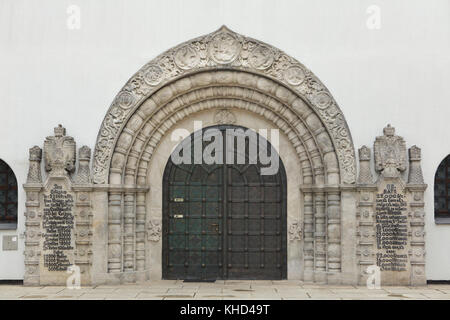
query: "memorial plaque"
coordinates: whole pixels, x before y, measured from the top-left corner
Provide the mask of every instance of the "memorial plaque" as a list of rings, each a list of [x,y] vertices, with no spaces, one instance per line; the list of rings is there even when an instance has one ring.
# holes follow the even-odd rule
[[[406,195],[398,190],[398,186],[393,183],[387,183],[382,191],[376,195],[376,246],[377,250],[376,257],[376,264],[380,267],[380,271],[407,271],[408,265],[408,221]]]
[[[71,255],[73,248],[73,236],[74,220],[73,209],[74,203],[73,196],[60,184],[54,183],[48,193],[43,194],[43,219],[42,223],[43,233],[43,250],[44,268],[48,271],[66,271],[69,266],[73,263]]]
[[[423,201],[423,193],[426,189],[420,164],[421,155],[419,147],[413,145],[409,150],[409,160],[406,151],[406,143],[402,137],[395,135],[395,128],[389,125],[383,129],[383,136],[376,137],[374,145],[374,153],[375,171],[379,174],[375,182],[373,178],[370,165],[371,155],[370,150],[366,145],[359,149],[360,161],[360,172],[358,180],[358,189],[360,193],[359,212],[359,261],[361,276],[359,280],[359,284],[366,284],[372,281],[380,281],[382,285],[426,285],[425,266],[425,251]]]

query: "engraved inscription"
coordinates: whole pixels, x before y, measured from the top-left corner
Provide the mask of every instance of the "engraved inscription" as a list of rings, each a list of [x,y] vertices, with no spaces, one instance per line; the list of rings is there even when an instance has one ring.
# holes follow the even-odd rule
[[[72,195],[65,191],[61,185],[54,184],[49,194],[44,194],[43,226],[44,232],[44,240],[43,249],[50,253],[44,254],[44,266],[50,271],[66,271],[67,267],[71,265],[66,250],[73,250],[72,241],[72,233],[74,225],[73,206],[74,201]]]
[[[376,239],[378,252],[376,256],[377,264],[382,271],[406,271],[406,267],[408,262],[408,255],[406,251],[408,237],[407,216],[406,212],[407,206],[405,195],[397,192],[395,184],[388,184],[382,193],[377,193],[376,204]]]

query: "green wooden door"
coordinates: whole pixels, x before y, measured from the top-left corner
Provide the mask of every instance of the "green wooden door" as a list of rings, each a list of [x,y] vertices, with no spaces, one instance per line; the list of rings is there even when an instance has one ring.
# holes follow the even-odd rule
[[[192,164],[175,164],[169,159],[163,176],[163,279],[213,280],[218,279],[285,279],[287,274],[286,253],[286,178],[284,168],[280,159],[280,168],[275,175],[260,175],[261,164],[248,164],[249,139],[246,143],[245,164],[193,164],[194,143],[191,144],[192,156]],[[216,126],[221,130],[224,150],[221,155],[225,163],[226,129],[237,128],[233,126]],[[232,152],[236,160],[238,152],[235,148]],[[205,149],[209,142],[200,142]],[[188,138],[194,140],[193,136]]]

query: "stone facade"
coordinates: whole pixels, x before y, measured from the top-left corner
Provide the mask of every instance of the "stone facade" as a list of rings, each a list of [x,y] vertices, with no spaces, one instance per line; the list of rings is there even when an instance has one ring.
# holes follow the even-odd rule
[[[424,280],[424,259],[418,253],[423,251],[424,239],[418,235],[423,228],[423,184],[420,166],[420,148],[410,148],[409,180],[403,184],[402,176],[407,169],[405,142],[389,126],[375,144],[375,165],[380,177],[375,184],[370,166],[370,150],[366,147],[360,149],[360,173],[357,179],[355,150],[344,116],[329,92],[313,73],[296,60],[270,45],[235,33],[224,27],[214,33],[189,41],[169,50],[147,64],[132,77],[115,98],[100,128],[90,169],[90,149],[86,146],[79,149],[78,166],[75,173],[76,149],[74,139],[65,135],[65,128],[55,127],[55,134],[44,142],[45,169],[49,174],[43,181],[40,168],[41,152],[39,147],[30,148],[30,166],[28,180],[24,187],[27,194],[26,285],[65,284],[64,266],[80,265],[83,284],[119,283],[161,278],[161,195],[162,173],[174,144],[168,137],[177,127],[189,127],[188,121],[200,119],[206,124],[235,124],[250,128],[279,128],[282,148],[278,151],[286,167],[288,181],[288,278],[321,283],[353,284],[365,281],[366,265],[376,265],[375,228],[376,196],[391,183],[403,195],[407,204],[407,245],[404,249],[408,257],[407,275],[398,278],[396,273],[385,277],[387,284],[422,284]],[[66,221],[57,228],[45,227],[45,220],[54,212],[52,199],[64,200]],[[60,249],[48,244],[52,235],[65,240]]]

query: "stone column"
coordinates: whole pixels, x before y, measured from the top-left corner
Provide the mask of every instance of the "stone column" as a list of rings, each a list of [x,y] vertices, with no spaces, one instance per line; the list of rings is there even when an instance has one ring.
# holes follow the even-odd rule
[[[316,191],[314,194],[314,223],[315,221],[314,230],[314,251],[315,263],[314,282],[326,282],[326,214],[325,210],[326,206],[325,192]]]
[[[145,200],[146,192],[138,192],[136,196],[136,271],[140,272],[145,270],[145,258],[146,256],[145,239],[146,209],[145,204]]]
[[[410,222],[411,230],[411,248],[410,252],[411,262],[411,285],[426,285],[425,262],[426,251],[425,250],[425,229],[424,192],[427,186],[424,182],[420,163],[421,159],[421,149],[416,146],[412,146],[409,150],[409,169],[407,189],[411,192],[410,201],[411,212],[412,218]]]
[[[26,209],[25,216],[26,217],[25,224],[26,228],[25,237],[25,249],[24,253],[25,257],[25,264],[24,285],[39,285],[40,281],[40,269],[39,265],[41,252],[40,251],[41,229],[40,230],[42,212],[41,214],[40,207],[39,194],[42,189],[42,181],[41,168],[42,150],[37,145],[29,149],[29,169],[26,183],[23,186],[26,192],[26,201],[25,205]]]
[[[307,192],[303,192],[304,204],[304,226],[303,230],[304,238],[304,281],[313,281],[314,263],[314,221],[313,200],[313,196],[312,192]]]
[[[327,270],[329,273],[328,279],[329,284],[331,282],[335,283],[339,282],[339,273],[341,270],[341,245],[340,214],[341,210],[340,205],[340,191],[329,191],[327,194],[327,246]]]
[[[93,219],[91,198],[93,187],[91,183],[90,169],[89,166],[91,154],[91,148],[84,146],[79,149],[79,159],[77,173],[74,180],[73,190],[76,192],[76,198],[77,200],[75,204],[76,211],[75,216],[75,232],[76,236],[75,243],[76,247],[75,256],[75,264],[80,267],[82,285],[90,284],[92,281],[91,277],[92,255],[92,237],[93,233],[92,228],[92,217]]]
[[[135,192],[125,192],[124,199],[124,238],[123,245],[124,251],[124,272],[134,271],[135,247],[134,249],[135,239]]]
[[[108,223],[108,272],[113,273],[120,273],[122,270],[122,261],[121,220],[121,214],[122,192],[118,191],[110,191],[109,196]]]

